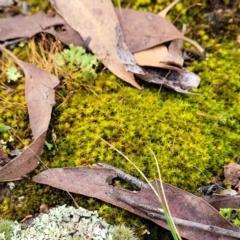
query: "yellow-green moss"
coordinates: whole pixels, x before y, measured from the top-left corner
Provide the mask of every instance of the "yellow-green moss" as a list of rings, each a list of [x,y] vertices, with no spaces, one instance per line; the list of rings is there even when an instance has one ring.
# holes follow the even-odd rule
[[[24,78],[19,79],[15,82],[8,82],[8,78],[6,72],[10,67],[15,66],[12,60],[4,55],[0,60],[0,109],[1,123],[10,126],[12,129],[11,133],[10,131],[0,133],[0,139],[6,142],[7,150],[15,148],[22,148],[23,144],[18,141],[9,141],[10,138],[17,139],[15,138],[20,137],[25,144],[29,144],[30,141],[28,119],[24,94]]]

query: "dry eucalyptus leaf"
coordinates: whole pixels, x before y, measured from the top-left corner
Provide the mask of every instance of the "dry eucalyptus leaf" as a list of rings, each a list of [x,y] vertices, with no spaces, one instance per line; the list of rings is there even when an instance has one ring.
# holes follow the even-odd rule
[[[181,68],[172,65],[166,64],[170,61],[166,60],[167,63],[162,62],[169,56],[168,48],[164,45],[160,45],[152,48],[135,53],[134,54],[134,58],[137,64],[141,66],[145,66],[158,67],[167,69],[171,69],[179,71],[181,71]],[[179,62],[176,61],[173,63],[177,63],[179,66]]]
[[[40,32],[46,32],[51,34],[67,45],[74,44],[80,46],[82,45],[83,41],[80,35],[75,31],[65,22],[63,18],[58,15],[51,17],[42,12],[40,12],[30,16],[24,16],[20,15],[13,17],[6,18],[0,19],[0,41],[6,41],[8,40],[19,39],[20,42],[22,38],[29,38]],[[61,26],[65,31],[57,31],[55,26]]]
[[[43,149],[44,144],[46,136],[46,132],[45,132],[41,135],[28,146],[25,148],[21,155],[18,156],[10,161],[10,162],[0,169],[0,182],[4,182],[11,181],[19,180],[25,176],[28,173],[34,170],[38,165],[39,161],[39,157]]]
[[[95,198],[122,208],[134,214],[150,220],[163,227],[168,229],[168,225],[165,221],[152,217],[144,212],[139,207],[130,205],[121,199],[125,198],[139,205],[143,204],[152,207],[159,208],[160,204],[158,199],[150,187],[145,188],[140,191],[130,191],[117,186],[118,187],[112,186],[112,178],[120,177],[116,170],[103,167],[81,167],[77,168],[62,168],[50,169],[42,172],[35,176],[32,180],[38,183],[45,184],[67,191]],[[216,226],[237,232],[238,228],[232,225],[224,218],[212,207],[202,199],[192,194],[172,186],[169,184],[163,183],[165,193],[170,210],[173,216],[178,218],[187,220],[193,222]],[[234,238],[226,236],[222,236],[213,232],[203,231],[205,230],[187,226],[178,225],[181,236],[187,239],[229,240]],[[156,181],[151,182],[155,189],[159,189],[158,182]],[[112,194],[115,193],[122,198],[119,198]]]
[[[30,172],[37,167],[39,161],[39,157],[43,148],[47,130],[51,118],[51,114],[52,108],[55,103],[54,88],[59,82],[57,77],[31,64],[24,62],[20,60],[9,51],[0,45],[0,49],[10,55],[14,60],[22,69],[25,75],[25,94],[27,105],[30,122],[34,140],[29,146],[25,148],[23,152],[17,157],[0,169],[0,181],[8,181],[22,177],[26,174]]]
[[[47,16],[45,13],[41,12],[38,13],[31,16],[26,16],[18,15],[15,17],[4,18],[0,20],[0,41],[4,41],[6,40],[25,37],[27,38],[31,37],[37,33],[41,32],[45,29],[51,26],[63,24],[63,21],[60,16],[56,15],[57,16],[51,17]]]
[[[60,83],[57,77],[31,64],[20,61],[18,61],[19,66],[23,69],[25,76],[25,82],[26,80],[25,89],[25,94],[27,105],[30,122],[31,127],[34,139],[36,139],[46,131],[47,131],[51,116],[52,107],[55,105],[55,93],[54,88]]]
[[[172,64],[176,65],[180,67],[182,67],[184,63],[184,60],[182,50],[183,41],[179,39],[177,40],[173,40],[170,44],[168,48],[168,55],[164,56],[163,59],[159,60],[162,62],[160,63]]]
[[[200,82],[200,78],[195,74],[183,68],[179,71],[165,69],[157,68],[141,67],[137,65],[131,53],[125,46],[122,32],[119,26],[117,24],[116,29],[117,40],[116,49],[117,55],[120,61],[125,64],[126,71],[130,71],[143,80],[149,82],[158,84],[174,90],[181,93],[190,93],[189,89],[198,87]]]
[[[210,204],[216,209],[219,211],[220,211],[220,208],[239,208],[240,196],[238,195],[233,196],[221,195],[214,195],[212,196],[204,196],[203,199]]]
[[[138,52],[170,41],[183,38],[183,35],[177,30],[175,26],[162,17],[152,13],[147,12],[143,12],[129,9],[115,9],[117,15],[120,22],[120,26],[121,26],[126,43],[129,49],[133,53]]]
[[[135,74],[141,74],[145,75],[145,74],[141,67],[137,65],[136,61],[135,61],[134,57],[127,47],[125,43],[124,44],[124,39],[123,34],[119,25],[117,24],[115,28],[117,38],[116,47],[116,54],[118,58],[121,63],[125,64],[125,67],[126,71],[129,71]]]
[[[118,59],[115,52],[116,37],[115,32],[115,26],[119,23],[116,15],[111,0],[98,1],[80,0],[82,1],[68,0],[70,1],[58,0],[50,0],[53,6],[56,10],[65,20],[68,24],[80,34],[83,39],[92,38],[88,46],[95,55],[110,71],[123,80],[129,83],[139,89],[142,89],[136,82],[132,73],[125,71],[124,66]]]
[[[164,43],[169,42],[176,39],[181,39],[190,43],[196,47],[202,55],[204,53],[204,49],[196,42],[186,37],[180,32],[177,29],[174,25],[169,22],[164,18],[156,14],[128,9],[122,9],[116,8],[115,10],[119,20],[121,28],[123,32],[127,46],[132,53],[138,52]]]

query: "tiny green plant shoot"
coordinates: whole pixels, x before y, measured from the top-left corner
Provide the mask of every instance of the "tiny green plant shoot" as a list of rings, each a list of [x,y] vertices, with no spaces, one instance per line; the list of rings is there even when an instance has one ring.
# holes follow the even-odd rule
[[[6,72],[8,78],[8,82],[14,81],[15,82],[22,77],[24,76],[19,72],[19,71],[16,66],[11,66],[13,67],[8,68]]]
[[[14,140],[12,136],[9,136],[7,140],[8,141],[3,141],[5,140],[1,138],[1,135],[0,137],[0,148],[1,150],[6,148],[6,144],[9,142],[12,142]],[[1,122],[0,125],[0,134],[4,133],[11,129],[11,127],[3,124]],[[0,117],[0,121],[2,120]]]
[[[82,47],[74,46],[73,44],[69,44],[69,49],[66,49],[60,53],[56,53],[56,62],[58,66],[62,67],[67,65],[68,68],[73,71],[78,71],[80,68],[83,75],[83,80],[87,80],[98,77],[95,70],[98,65],[98,62],[95,56],[91,54],[86,53],[86,50]]]
[[[137,167],[135,163],[126,156],[120,151],[112,145],[100,137],[101,140],[107,144],[116,151],[122,156],[129,162],[134,166],[134,167],[141,175],[149,185],[158,199],[161,206],[162,206],[162,210],[160,207],[159,210],[162,211],[163,209],[164,216],[166,219],[166,220],[171,232],[174,239],[175,240],[180,240],[182,239],[176,226],[174,222],[170,211],[168,205],[164,192],[164,190],[162,182],[160,169],[158,163],[156,156],[152,150],[148,147],[152,154],[153,154],[156,164],[159,177],[159,182],[160,184],[159,189],[155,189],[154,187],[148,179],[141,170]]]
[[[11,127],[10,126],[0,125],[0,132],[4,132],[11,129]]]

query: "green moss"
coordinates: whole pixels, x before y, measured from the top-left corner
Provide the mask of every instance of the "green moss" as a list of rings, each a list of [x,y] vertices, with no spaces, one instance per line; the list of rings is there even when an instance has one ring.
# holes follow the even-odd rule
[[[35,13],[40,11],[44,11],[45,12],[50,11],[48,10],[54,11],[52,7],[51,6],[50,2],[46,0],[40,0],[42,1],[36,0],[28,0],[26,1],[27,3],[30,8],[31,13]]]
[[[7,70],[11,68],[16,66],[11,59],[4,54],[0,60],[0,85],[1,83],[0,92],[0,108],[1,124],[3,124],[11,127],[11,131],[4,132],[0,132],[0,139],[6,142],[6,149],[8,150],[18,148],[22,148],[24,147],[23,143],[29,144],[30,140],[30,133],[29,128],[28,119],[24,94],[24,78],[17,79],[19,80],[15,82],[8,82]],[[22,142],[17,140],[16,142],[16,136],[22,139],[23,144]]]
[[[214,93],[209,94],[203,93],[200,97],[178,95],[168,92],[161,92],[157,89],[145,89],[142,93],[130,87],[123,87],[117,93],[96,95],[86,93],[76,92],[67,104],[62,104],[57,113],[59,117],[55,130],[60,137],[58,143],[59,152],[51,163],[52,167],[72,165],[86,165],[98,162],[105,162],[124,169],[131,174],[138,175],[133,167],[107,146],[98,138],[101,136],[127,155],[132,160],[137,163],[141,170],[146,173],[149,178],[154,178],[156,171],[153,159],[147,147],[151,147],[155,152],[159,160],[164,180],[188,190],[196,189],[199,184],[208,180],[223,166],[225,159],[233,157],[232,152],[238,153],[237,147],[232,147],[232,141],[240,140],[235,131],[231,132],[228,119],[225,125],[216,119],[199,117],[199,111],[215,116],[219,116],[223,114],[230,115],[223,100],[216,101],[213,97]],[[224,141],[215,135],[224,135]],[[205,177],[201,176],[206,170]],[[72,114],[74,108],[76,113]]]

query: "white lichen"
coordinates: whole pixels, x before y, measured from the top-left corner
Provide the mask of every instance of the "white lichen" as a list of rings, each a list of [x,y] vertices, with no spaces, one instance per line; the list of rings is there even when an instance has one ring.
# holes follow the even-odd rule
[[[10,190],[13,190],[15,186],[15,183],[13,182],[8,182],[7,184]]]
[[[120,226],[111,226],[103,219],[98,215],[97,211],[89,211],[83,208],[68,207],[64,205],[50,209],[48,213],[42,213],[37,216],[33,221],[30,226],[24,229],[21,228],[21,225],[16,223],[12,224],[11,238],[5,238],[5,232],[0,230],[0,240],[9,240],[7,239],[16,240],[29,240],[27,239],[45,240],[49,239],[54,240],[68,240],[73,239],[90,240],[135,240],[138,238],[134,237],[134,232],[130,229],[122,225]]]

